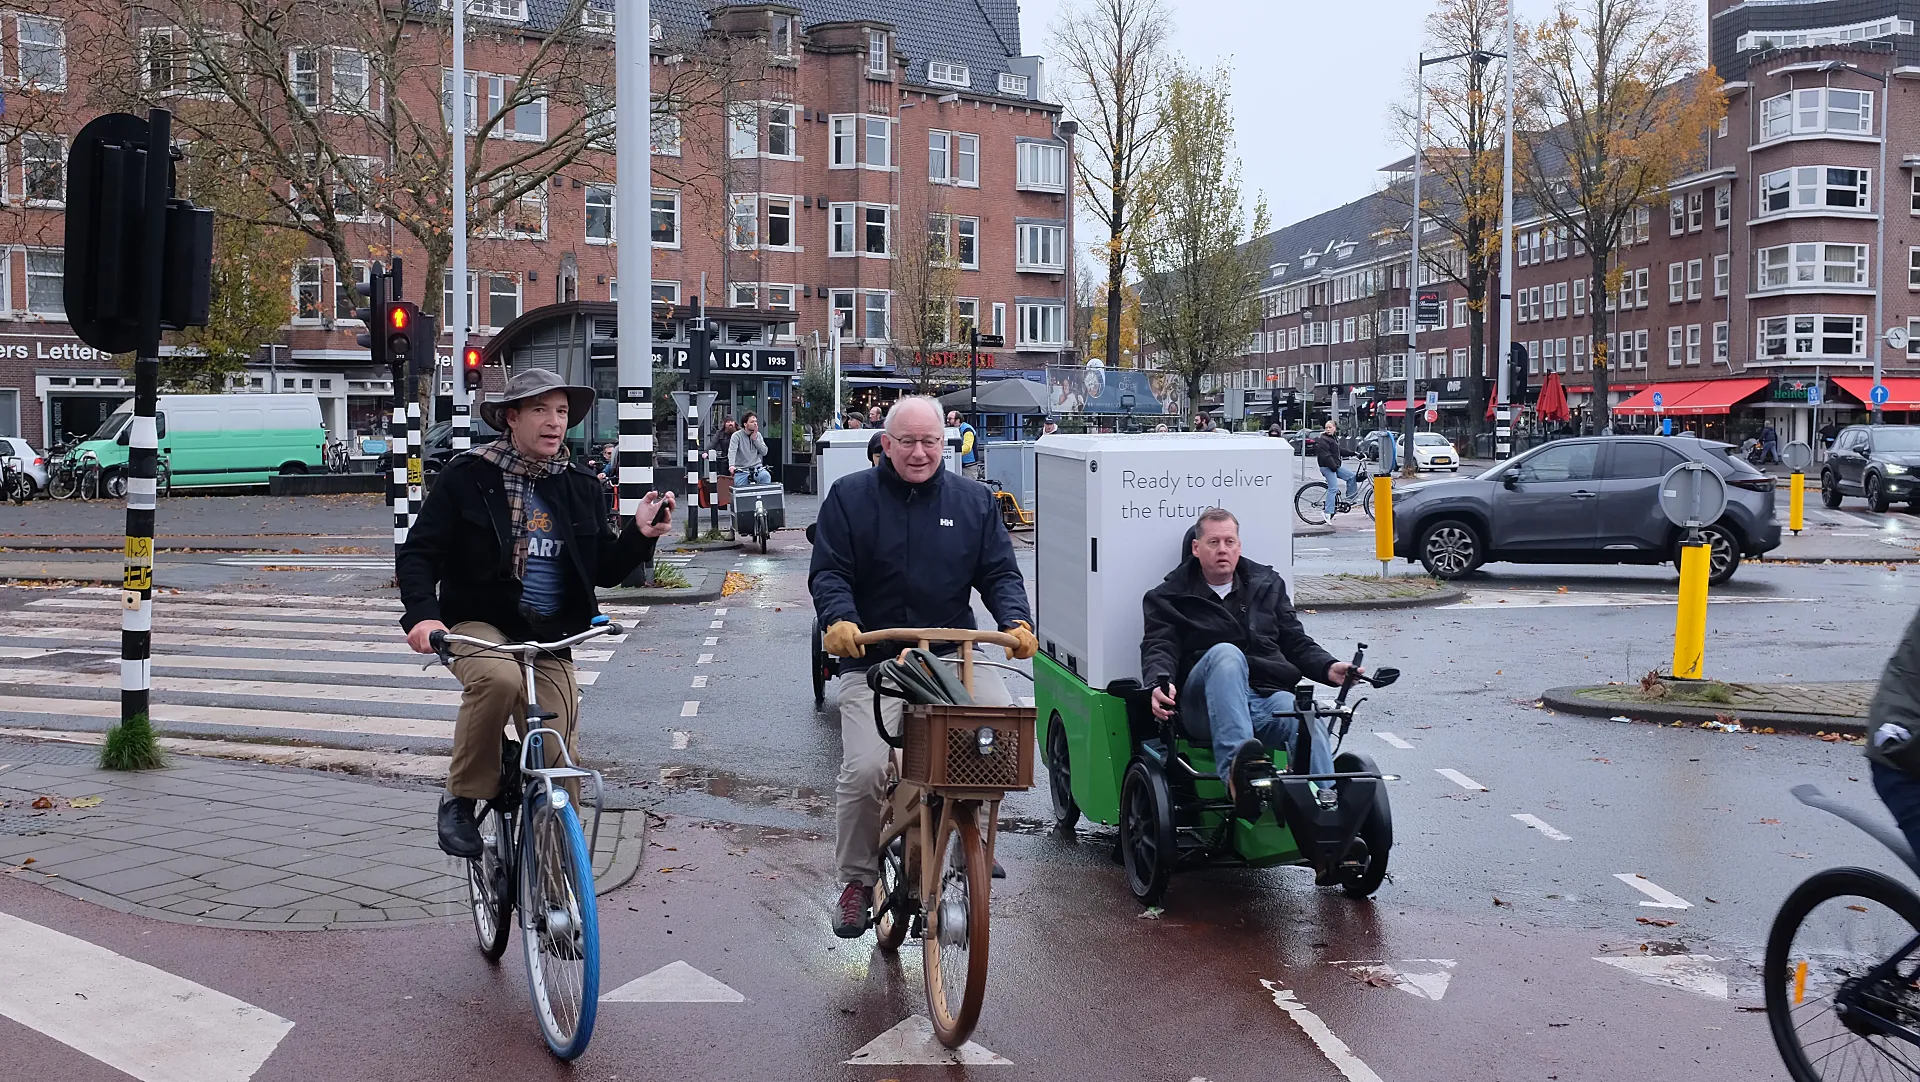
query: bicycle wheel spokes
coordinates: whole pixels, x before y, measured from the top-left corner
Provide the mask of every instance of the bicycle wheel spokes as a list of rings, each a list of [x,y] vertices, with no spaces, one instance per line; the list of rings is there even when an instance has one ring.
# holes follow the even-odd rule
[[[1300,486],[1296,491],[1295,509],[1298,516],[1303,522],[1313,525],[1324,524],[1328,518],[1325,506],[1327,487],[1324,482],[1310,482]]]
[[[483,847],[482,855],[467,862],[467,881],[469,900],[479,947],[487,960],[497,962],[504,952],[510,935],[513,906],[512,885],[509,878],[509,848],[512,843],[512,825],[500,808],[490,805],[480,824]]]
[[[1771,930],[1765,963],[1766,1001],[1775,1041],[1795,1082],[1911,1080],[1920,1075],[1920,989],[1915,986],[1916,970],[1920,970],[1920,900],[1892,879],[1859,869],[1838,869],[1815,876],[1791,894]]]
[[[925,901],[926,937],[923,942],[923,970],[933,1028],[943,1045],[954,1048],[964,1043],[976,1025],[984,997],[988,960],[991,865],[979,832],[976,806],[958,801],[953,819],[946,824],[929,859],[938,861],[933,896]]]
[[[579,823],[570,802],[557,808],[542,795],[528,802],[526,842],[521,854],[522,941],[527,960],[530,989],[540,1026],[553,1053],[566,1060],[583,1053],[591,1036],[598,998],[599,950],[596,909],[590,859]]]

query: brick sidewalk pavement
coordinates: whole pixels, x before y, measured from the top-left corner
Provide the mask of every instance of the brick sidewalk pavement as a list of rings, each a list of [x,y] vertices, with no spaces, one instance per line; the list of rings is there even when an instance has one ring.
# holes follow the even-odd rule
[[[97,765],[97,747],[0,740],[0,872],[112,908],[173,921],[260,930],[313,930],[443,920],[466,913],[464,866],[438,850],[434,826],[435,788],[380,784],[322,772],[178,757],[166,769],[136,773],[103,771]],[[644,842],[644,813],[609,811],[603,822],[593,864],[601,893],[625,883],[637,868]]]
[[[1683,698],[1648,701],[1640,697],[1636,688],[1623,685],[1581,689],[1581,697],[1599,701],[1618,702],[1626,706],[1664,705],[1697,707],[1731,713],[1758,712],[1808,715],[1826,717],[1864,717],[1877,685],[1870,681],[1793,684],[1781,683],[1725,683],[1733,701],[1724,705]]]

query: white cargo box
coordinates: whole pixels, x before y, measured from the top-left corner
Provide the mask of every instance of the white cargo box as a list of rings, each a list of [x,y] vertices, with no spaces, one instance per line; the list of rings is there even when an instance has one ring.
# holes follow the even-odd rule
[[[866,456],[866,449],[873,436],[883,430],[871,428],[849,430],[835,430],[823,433],[816,446],[819,464],[819,493],[824,497],[835,481],[846,475],[870,468],[871,464]],[[959,454],[961,436],[957,428],[945,429],[945,467],[955,473],[960,473]]]
[[[1119,679],[1138,679],[1143,596],[1186,555],[1180,546],[1186,531],[1206,508],[1221,506],[1238,516],[1244,557],[1276,568],[1292,590],[1293,453],[1287,441],[1259,435],[1180,433],[1129,435],[1051,435],[1037,442],[1036,620],[1042,650],[1095,689]]]

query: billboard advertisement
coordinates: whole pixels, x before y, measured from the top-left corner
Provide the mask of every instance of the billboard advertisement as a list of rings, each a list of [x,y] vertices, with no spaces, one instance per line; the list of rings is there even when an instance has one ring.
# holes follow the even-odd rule
[[[1048,366],[1047,375],[1049,412],[1062,414],[1099,413],[1144,415],[1177,414],[1184,411],[1185,388],[1178,376],[1169,373],[1131,369],[1107,369],[1103,364],[1082,366]],[[1125,407],[1129,394],[1132,402],[1130,411]]]

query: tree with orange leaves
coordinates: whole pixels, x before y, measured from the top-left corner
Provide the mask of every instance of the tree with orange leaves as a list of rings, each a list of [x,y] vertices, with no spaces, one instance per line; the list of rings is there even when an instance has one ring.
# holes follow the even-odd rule
[[[1705,163],[1706,141],[1726,109],[1722,79],[1702,62],[1696,5],[1689,0],[1560,0],[1554,16],[1528,31],[1521,40],[1516,110],[1520,134],[1516,170],[1529,199],[1548,220],[1566,229],[1578,252],[1583,246],[1592,268],[1593,403],[1596,410],[1607,410],[1610,373],[1606,336],[1610,319],[1604,299],[1617,283],[1616,257],[1636,217],[1665,196],[1670,186]],[[1607,424],[1604,412],[1595,417],[1596,427]]]

